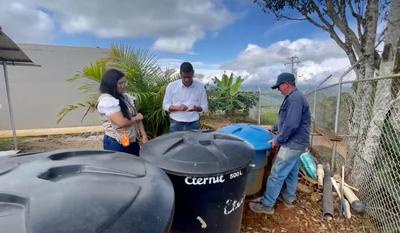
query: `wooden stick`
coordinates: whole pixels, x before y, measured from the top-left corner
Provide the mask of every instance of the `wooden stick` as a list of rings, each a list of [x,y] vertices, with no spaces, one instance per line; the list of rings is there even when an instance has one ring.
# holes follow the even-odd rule
[[[357,192],[359,192],[359,189],[355,188],[355,187],[350,185],[346,183],[344,183],[344,187],[345,186]]]
[[[338,195],[341,200],[342,196],[338,185],[336,181],[333,177],[332,178],[331,176],[332,184]]]
[[[340,204],[342,208],[341,209],[341,210],[343,212],[339,213],[345,215],[345,211],[344,194],[344,166],[342,166],[341,174],[340,191],[341,195]]]
[[[359,189],[346,183],[347,182],[344,182],[344,186],[345,186],[357,192],[359,192]],[[337,175],[333,176],[336,178],[334,179],[338,182],[340,182],[340,179],[337,177],[335,177]]]
[[[344,166],[340,167],[342,168],[341,173],[341,180],[340,187],[342,196],[343,196],[344,190],[343,191],[344,183]]]

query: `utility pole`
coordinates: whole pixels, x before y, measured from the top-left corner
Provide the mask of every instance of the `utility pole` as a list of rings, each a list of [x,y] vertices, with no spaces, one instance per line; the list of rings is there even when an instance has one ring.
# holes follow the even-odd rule
[[[290,61],[289,63],[285,63],[285,65],[291,65],[291,71],[292,73],[295,77],[297,80],[297,73],[295,69],[295,64],[296,64],[300,63],[299,58],[297,56],[293,56],[287,59],[291,60]]]

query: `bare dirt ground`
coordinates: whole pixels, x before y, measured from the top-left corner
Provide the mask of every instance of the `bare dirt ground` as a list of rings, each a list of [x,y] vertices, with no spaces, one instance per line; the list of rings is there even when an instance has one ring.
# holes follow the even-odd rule
[[[246,233],[305,233],[316,232],[320,233],[327,232],[336,233],[375,232],[369,223],[367,216],[355,215],[349,220],[339,216],[336,207],[334,219],[326,220],[322,215],[322,201],[314,202],[316,201],[311,200],[311,195],[299,192],[296,208],[290,209],[286,208],[282,203],[278,202],[276,209],[275,214],[271,216],[256,214],[251,211],[248,206],[249,199],[247,200],[243,218],[241,232]],[[337,201],[334,206],[338,206]]]
[[[293,209],[288,209],[283,204],[278,202],[275,214],[272,216],[252,213],[248,206],[249,201],[256,196],[246,198],[245,207],[242,223],[241,232],[246,233],[308,233],[312,232],[353,233],[376,232],[369,223],[367,216],[353,214],[352,218],[348,220],[339,216],[336,207],[334,219],[328,221],[322,217],[322,201],[313,201],[310,194],[299,192],[297,206]],[[60,149],[102,149],[102,135],[98,134],[83,134],[81,135],[55,136],[28,138],[20,140],[19,145],[21,152],[39,152],[50,151]],[[262,195],[261,191],[258,195]],[[322,194],[318,194],[322,198]],[[335,207],[338,206],[336,202]]]
[[[292,209],[286,208],[283,204],[278,202],[275,214],[271,216],[253,213],[248,207],[249,201],[256,196],[246,198],[245,207],[242,223],[241,233],[292,233],[329,232],[336,233],[347,232],[352,233],[361,232],[376,232],[369,223],[367,215],[353,215],[350,220],[338,216],[337,207],[337,203],[335,203],[335,215],[333,219],[329,220],[324,219],[322,215],[322,200],[315,199],[322,199],[322,194],[307,194],[302,192],[298,192],[298,198],[296,207]],[[97,133],[93,134],[86,134],[24,138],[19,139],[19,149],[23,152],[39,152],[50,151],[60,149],[102,149],[102,134]],[[218,119],[218,121],[208,120],[203,122],[203,128],[214,129],[222,127],[232,122],[230,119]],[[7,148],[1,149],[11,149],[11,145]],[[258,195],[262,195],[262,190]]]
[[[23,153],[26,152],[42,152],[55,150],[62,149],[102,149],[102,144],[103,134],[81,134],[79,135],[69,135],[59,136],[37,137],[24,139],[20,140],[18,149]]]

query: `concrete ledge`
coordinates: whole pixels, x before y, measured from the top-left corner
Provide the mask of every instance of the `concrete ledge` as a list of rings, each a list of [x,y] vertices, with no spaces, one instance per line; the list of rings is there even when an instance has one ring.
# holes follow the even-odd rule
[[[104,132],[104,130],[102,126],[87,126],[85,127],[79,127],[57,128],[53,128],[35,129],[31,129],[17,130],[16,133],[17,137],[36,136],[58,135],[67,134],[74,134],[87,133]],[[12,131],[10,130],[0,130],[0,138],[8,138],[13,136]]]

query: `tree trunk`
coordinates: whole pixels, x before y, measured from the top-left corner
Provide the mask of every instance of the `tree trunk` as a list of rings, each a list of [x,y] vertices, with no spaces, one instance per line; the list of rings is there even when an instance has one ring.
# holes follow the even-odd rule
[[[360,144],[357,154],[362,157],[356,157],[354,163],[354,167],[360,169],[353,169],[351,178],[354,185],[358,186],[361,185],[363,179],[370,179],[365,173],[368,169],[360,165],[364,162],[367,166],[374,163],[376,157],[382,153],[380,153],[381,147],[380,142],[382,134],[384,123],[389,111],[393,104],[392,86],[394,82],[390,79],[387,80],[382,80],[378,81],[375,94],[374,103],[372,108],[366,108],[363,110],[372,109],[371,113],[365,115],[373,115],[372,119],[368,125],[368,129],[365,142]],[[393,1],[391,7],[387,29],[385,35],[385,44],[380,67],[379,76],[386,76],[394,73],[396,68],[396,62],[399,58],[398,49],[400,34],[400,1]],[[398,119],[397,114],[390,114]]]
[[[371,117],[372,103],[373,105],[374,85],[370,82],[359,82],[355,92],[354,101],[355,105],[350,126],[350,140],[349,144],[350,152],[349,156],[351,167],[355,166],[354,162],[355,159],[359,159],[364,143],[364,142]],[[367,4],[366,19],[367,19],[364,36],[361,43],[364,61],[364,69],[361,70],[359,79],[369,78],[373,78],[375,73],[375,45],[377,24],[379,12],[379,1],[373,0],[369,0]]]

